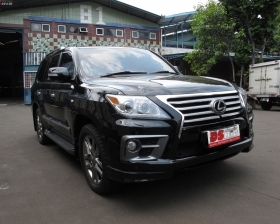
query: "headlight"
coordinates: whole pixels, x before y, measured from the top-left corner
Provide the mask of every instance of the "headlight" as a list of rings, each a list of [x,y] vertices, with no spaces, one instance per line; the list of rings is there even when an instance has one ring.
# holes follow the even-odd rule
[[[153,102],[146,97],[138,96],[130,96],[116,95],[112,95],[108,94],[107,96],[106,94],[106,99],[111,103],[116,110],[118,112],[128,117],[135,117],[154,118],[170,118],[162,109]]]
[[[246,107],[247,103],[247,94],[243,89],[239,87],[238,90],[240,95],[241,95],[243,102],[243,106]]]

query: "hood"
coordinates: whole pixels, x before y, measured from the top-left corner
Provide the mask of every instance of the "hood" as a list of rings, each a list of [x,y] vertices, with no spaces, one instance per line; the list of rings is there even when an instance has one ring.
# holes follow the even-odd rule
[[[159,95],[175,95],[197,93],[205,93],[214,92],[231,91],[236,89],[229,82],[219,79],[212,78],[208,77],[188,76],[182,75],[156,75],[147,74],[143,75],[120,75],[89,80],[87,80],[87,84],[93,85],[104,86],[116,89],[122,92],[126,95],[133,95],[137,96],[142,95],[148,96]]]

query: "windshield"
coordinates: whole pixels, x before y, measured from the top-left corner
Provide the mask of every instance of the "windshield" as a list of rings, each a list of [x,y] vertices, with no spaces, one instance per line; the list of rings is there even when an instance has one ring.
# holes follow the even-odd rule
[[[87,78],[114,75],[130,74],[131,75],[139,73],[139,74],[143,74],[160,72],[164,71],[167,73],[175,73],[175,71],[164,61],[161,58],[147,50],[132,48],[102,47],[96,48],[79,48],[78,51],[82,72],[86,79]]]

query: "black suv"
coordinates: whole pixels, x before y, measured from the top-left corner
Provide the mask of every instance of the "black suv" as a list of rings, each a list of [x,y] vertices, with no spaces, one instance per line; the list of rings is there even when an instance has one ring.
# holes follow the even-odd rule
[[[51,139],[71,154],[79,158],[87,181],[92,190],[100,194],[108,193],[120,182],[124,183],[157,180],[171,177],[175,171],[199,166],[234,156],[241,152],[249,152],[253,146],[253,130],[252,126],[253,118],[252,108],[246,103],[246,95],[243,90],[224,80],[206,77],[188,76],[183,75],[167,61],[160,56],[148,50],[124,47],[72,47],[53,51],[42,61],[37,73],[36,80],[32,88],[32,110],[35,130],[40,144],[46,144]]]

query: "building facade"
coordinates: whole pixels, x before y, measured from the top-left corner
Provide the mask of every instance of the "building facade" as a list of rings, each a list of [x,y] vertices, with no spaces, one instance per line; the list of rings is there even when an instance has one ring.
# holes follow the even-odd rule
[[[159,52],[161,44],[161,32],[159,22],[162,17],[117,1],[78,1],[66,4],[58,4],[62,1],[51,1],[57,4],[50,5],[43,5],[36,7],[23,7],[15,5],[9,8],[2,6],[0,16],[0,53],[1,65],[6,65],[0,67],[0,97],[23,97],[26,104],[30,104],[30,89],[34,81],[38,66],[44,56],[48,53],[58,48],[70,46],[78,47],[83,46],[121,46],[143,48]],[[22,4],[31,2],[29,0],[21,0]],[[45,1],[33,1],[40,5]]]

